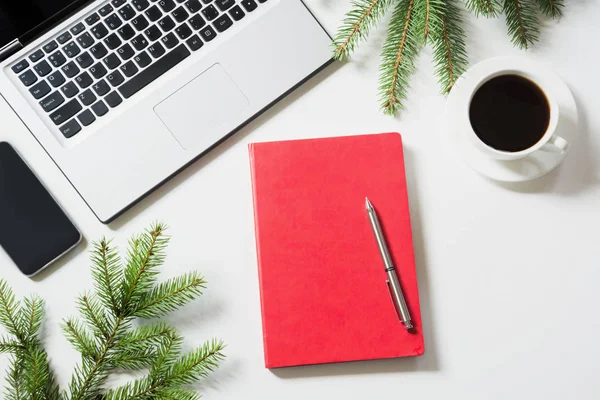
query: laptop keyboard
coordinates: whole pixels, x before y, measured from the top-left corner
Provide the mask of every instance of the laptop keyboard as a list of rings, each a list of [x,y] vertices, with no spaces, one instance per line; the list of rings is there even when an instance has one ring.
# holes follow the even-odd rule
[[[56,126],[67,139],[72,137],[105,115],[185,59],[250,13],[267,0],[112,0],[12,66],[12,70]]]

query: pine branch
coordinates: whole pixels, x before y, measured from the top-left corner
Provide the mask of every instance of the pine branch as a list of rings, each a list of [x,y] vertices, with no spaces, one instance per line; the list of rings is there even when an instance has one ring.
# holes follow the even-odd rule
[[[160,346],[168,337],[176,332],[172,326],[163,322],[156,322],[158,323],[149,324],[130,331],[123,337],[119,343],[117,349],[125,351],[132,351],[138,349],[143,349],[149,347],[153,347]]]
[[[165,383],[184,385],[192,383],[202,378],[206,377],[209,373],[214,371],[225,357],[223,353],[225,346],[222,342],[215,339],[206,343],[202,346],[190,352],[179,359],[176,362],[171,368],[168,375],[164,379]]]
[[[151,289],[156,280],[157,271],[156,267],[160,265],[164,262],[165,255],[164,251],[170,239],[163,233],[167,227],[159,223],[153,226],[147,231],[131,242],[131,248],[128,255],[128,261],[125,270],[122,288],[123,297],[121,309],[122,316],[131,316],[135,311],[135,306],[142,294]]]
[[[158,380],[167,373],[175,362],[181,351],[183,339],[177,332],[170,332],[165,338],[158,350],[158,354],[156,360],[153,364],[150,373],[150,378],[153,380]]]
[[[93,263],[92,268],[92,275],[94,279],[97,292],[105,307],[111,309],[115,314],[119,314],[120,310],[119,286],[118,284],[120,277],[120,259],[116,248],[113,248],[111,242],[104,238],[99,242],[95,242],[91,257]]]
[[[7,330],[9,334],[16,336],[19,342],[23,342],[25,338],[21,330],[20,320],[18,315],[20,306],[19,302],[15,300],[14,294],[12,290],[4,280],[0,278],[0,322]]]
[[[466,0],[467,8],[471,11],[477,16],[481,15],[489,18],[498,16],[502,8],[498,0]]]
[[[61,326],[63,333],[67,339],[77,351],[81,353],[83,358],[88,358],[93,361],[97,360],[99,356],[99,351],[95,341],[81,325],[76,319],[69,318]]]
[[[416,19],[415,28],[423,33],[423,39],[427,39],[438,34],[442,28],[442,22],[441,17],[443,14],[445,0],[420,0],[415,3],[414,7],[415,19]]]
[[[504,7],[509,35],[512,36],[512,43],[516,46],[522,49],[528,49],[528,47],[538,40],[539,30],[539,21],[533,0],[504,0]]]
[[[40,297],[33,295],[33,296],[24,298],[18,316],[19,320],[19,325],[22,329],[23,337],[27,340],[34,338],[37,334],[42,324],[44,315],[44,302]]]
[[[202,289],[206,288],[206,282],[200,274],[194,271],[162,283],[141,297],[134,315],[143,318],[152,318],[165,315],[183,306],[202,294]]]
[[[393,13],[388,31],[388,35],[384,45],[380,70],[380,96],[382,108],[386,114],[393,115],[402,107],[402,102],[406,99],[406,95],[409,84],[409,79],[414,71],[416,57],[423,44],[422,35],[415,28],[418,19],[413,15],[415,0],[399,0]]]
[[[555,19],[562,17],[564,5],[564,0],[536,0],[543,14],[547,17]]]
[[[440,16],[442,29],[432,37],[432,41],[434,52],[433,56],[435,65],[436,75],[441,86],[443,95],[449,93],[456,81],[465,70],[468,64],[465,41],[465,35],[462,26],[462,18],[455,0],[446,0],[446,4]]]
[[[77,300],[77,307],[83,317],[89,328],[93,331],[95,335],[107,339],[110,334],[111,328],[101,304],[93,294],[80,296]]]
[[[23,392],[21,388],[23,383],[23,378],[22,357],[18,357],[17,355],[13,355],[10,360],[6,378],[7,386],[5,387],[6,391],[6,400],[26,400]]]
[[[346,59],[355,49],[360,42],[366,39],[372,27],[378,22],[385,12],[385,10],[395,1],[391,0],[356,0],[352,2],[352,8],[346,15],[334,39],[334,58],[340,60]]]

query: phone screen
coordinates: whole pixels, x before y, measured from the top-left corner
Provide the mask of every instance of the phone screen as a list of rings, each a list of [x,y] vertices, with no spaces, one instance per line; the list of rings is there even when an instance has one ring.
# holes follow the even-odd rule
[[[29,276],[33,275],[43,269],[79,243],[82,237],[80,233],[47,190],[13,148],[7,142],[0,142],[0,245],[24,274]]]

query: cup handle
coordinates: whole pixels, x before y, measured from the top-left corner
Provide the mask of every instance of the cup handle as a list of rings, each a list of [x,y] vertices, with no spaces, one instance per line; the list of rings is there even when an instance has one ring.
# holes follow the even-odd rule
[[[565,152],[569,146],[569,142],[559,136],[555,135],[545,144],[539,149],[546,152],[558,153],[556,154],[561,154]]]

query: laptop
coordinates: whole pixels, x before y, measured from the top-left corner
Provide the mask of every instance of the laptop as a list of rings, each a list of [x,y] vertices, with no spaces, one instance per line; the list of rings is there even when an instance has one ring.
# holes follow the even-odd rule
[[[210,150],[329,63],[331,59],[331,39],[301,0],[0,0],[0,94],[37,139],[102,223],[110,222],[154,189]]]

